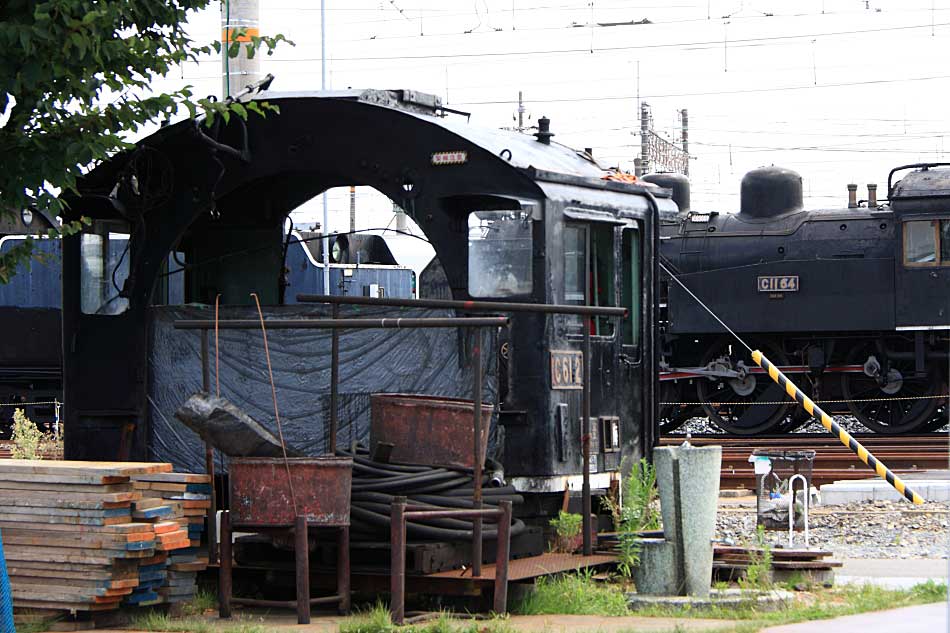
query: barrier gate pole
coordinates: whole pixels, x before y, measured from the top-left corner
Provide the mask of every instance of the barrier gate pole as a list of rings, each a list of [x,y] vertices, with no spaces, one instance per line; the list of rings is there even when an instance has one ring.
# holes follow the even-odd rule
[[[837,436],[840,441],[857,455],[859,459],[876,471],[878,476],[884,479],[908,500],[916,504],[924,504],[924,499],[911,489],[852,436],[843,429],[792,382],[757,349],[752,354],[752,359],[762,368],[767,371],[772,380],[781,386],[789,396],[798,402],[805,410],[822,424],[826,430]]]

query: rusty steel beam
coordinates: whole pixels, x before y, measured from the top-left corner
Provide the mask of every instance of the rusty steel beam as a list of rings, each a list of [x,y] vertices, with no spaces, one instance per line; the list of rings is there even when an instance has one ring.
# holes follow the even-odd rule
[[[297,294],[297,301],[304,303],[323,303],[341,305],[366,305],[390,307],[408,307],[441,308],[471,311],[539,313],[592,316],[625,317],[628,311],[621,307],[586,306],[533,303],[457,300],[427,299],[372,298],[374,297]]]
[[[476,328],[473,332],[475,338],[472,353],[472,362],[474,378],[473,393],[474,412],[473,417],[473,476],[473,509],[480,509],[482,505],[482,466],[483,462],[480,451],[482,400],[481,343],[481,330]],[[476,516],[473,521],[472,540],[472,574],[476,577],[481,576],[482,550],[482,524],[480,516]]]
[[[592,555],[591,528],[591,499],[590,476],[590,435],[591,431],[590,418],[591,413],[590,372],[591,347],[590,342],[590,324],[585,322],[584,327],[582,360],[583,382],[582,400],[583,414],[582,445],[582,508],[583,552],[584,556]]]
[[[231,618],[232,581],[232,569],[233,561],[232,557],[230,517],[229,510],[222,511],[220,528],[221,532],[219,578],[219,617],[224,618]]]
[[[405,516],[406,508],[406,497],[398,496],[394,499],[391,508],[391,569],[390,574],[391,590],[391,603],[390,607],[392,622],[398,626],[404,624],[405,614],[404,608],[405,594],[405,564],[406,530]]]
[[[339,529],[337,544],[337,592],[339,599],[338,609],[341,614],[345,615],[349,614],[351,607],[351,587],[350,564],[350,541],[349,526],[344,526]]]
[[[394,329],[476,327],[507,327],[511,321],[506,317],[446,317],[442,318],[393,318],[371,319],[346,318],[342,319],[273,319],[265,320],[266,328],[271,329]],[[242,319],[244,320],[220,320],[217,325],[221,329],[260,329],[261,325],[259,320]],[[174,329],[195,330],[205,330],[215,327],[214,320],[179,320],[174,323]]]
[[[215,473],[213,448],[207,440],[205,446],[205,460],[206,472],[209,476],[210,484],[210,505],[206,514],[208,541],[208,547],[209,563],[214,564],[216,560],[215,521],[217,509],[217,502],[215,486]],[[210,393],[209,330],[202,331],[200,352],[201,356],[202,378],[202,388],[204,392]]]
[[[339,329],[334,329],[332,333],[331,356],[330,413],[329,440],[328,453],[334,455],[337,447],[338,417],[338,394],[339,372],[339,356],[340,334]],[[334,320],[339,319],[339,306],[334,305],[332,311],[332,316]]]
[[[512,501],[504,500],[500,502],[501,517],[498,525],[497,534],[493,609],[496,614],[506,613],[507,607],[508,572],[510,553],[510,534],[512,518]]]
[[[298,624],[310,624],[310,586],[308,524],[306,515],[296,516],[294,534],[295,565],[296,577],[296,605]]]

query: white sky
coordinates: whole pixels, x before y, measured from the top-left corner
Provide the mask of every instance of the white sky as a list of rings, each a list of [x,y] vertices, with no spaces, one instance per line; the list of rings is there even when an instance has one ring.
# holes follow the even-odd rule
[[[945,136],[950,135],[950,67],[950,0],[805,0],[799,1],[687,0],[624,2],[617,0],[349,0],[327,0],[328,88],[410,88],[439,94],[448,106],[471,112],[473,124],[512,127],[519,89],[523,91],[532,123],[543,114],[551,119],[555,140],[578,148],[592,147],[598,161],[630,170],[639,147],[637,94],[651,105],[657,131],[678,137],[680,108],[689,110],[692,194],[694,209],[737,210],[740,177],[751,168],[775,163],[799,171],[804,179],[807,208],[843,206],[848,182],[859,183],[859,198],[866,197],[865,183],[877,182],[883,198],[888,169],[903,163],[944,160]],[[320,6],[316,0],[260,0],[262,33],[280,33],[297,42],[263,58],[262,71],[276,75],[272,90],[320,89]],[[220,59],[212,58],[184,68],[172,83],[191,83],[199,94],[221,93]],[[218,6],[191,19],[193,37],[209,42],[220,35]],[[372,201],[360,190],[361,226],[386,220],[387,205]],[[347,227],[348,193],[331,193],[331,230]],[[317,219],[321,207],[310,204],[297,217]],[[647,19],[652,24],[596,26]],[[383,213],[362,216],[367,206]]]

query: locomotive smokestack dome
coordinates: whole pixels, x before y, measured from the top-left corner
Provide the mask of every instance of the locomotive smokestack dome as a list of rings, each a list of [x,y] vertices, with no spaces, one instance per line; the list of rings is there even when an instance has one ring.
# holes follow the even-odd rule
[[[759,168],[748,172],[741,181],[740,215],[752,219],[770,218],[801,210],[803,206],[802,178],[797,172],[779,167],[772,166]]]
[[[669,172],[671,173],[655,173],[642,176],[641,180],[654,184],[660,187],[672,190],[673,201],[677,204],[680,213],[687,213],[690,209],[690,183],[688,177],[682,174]]]

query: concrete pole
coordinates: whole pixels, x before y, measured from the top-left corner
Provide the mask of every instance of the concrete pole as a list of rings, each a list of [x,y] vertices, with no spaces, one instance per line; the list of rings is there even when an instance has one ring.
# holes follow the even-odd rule
[[[688,134],[688,111],[685,107],[681,112],[682,138],[682,149],[685,155],[685,160],[684,175],[689,175],[689,157]]]
[[[642,174],[647,174],[651,172],[650,166],[649,145],[649,104],[646,102],[642,102],[640,115],[641,119],[640,125],[641,143],[640,169]]]
[[[350,216],[349,229],[351,233],[356,231],[356,186],[350,186]]]
[[[223,99],[238,92],[246,86],[261,79],[261,57],[259,53],[249,60],[247,56],[247,46],[252,36],[259,36],[260,11],[259,0],[222,0],[221,8],[222,14],[221,20],[222,26],[222,68],[223,76],[222,83]],[[232,58],[228,56],[228,47],[235,41],[241,42],[241,49],[237,56]]]
[[[524,130],[523,117],[525,113],[525,109],[523,101],[523,95],[522,91],[519,91],[518,102],[518,107],[517,111],[518,115],[518,131],[523,132]]]
[[[329,240],[327,236],[329,232],[328,200],[326,191],[325,190],[322,197],[323,205],[323,220],[322,261],[324,269],[323,274],[323,290],[325,294],[331,294],[330,285],[329,252]],[[326,84],[326,17],[325,0],[321,0],[321,86],[321,90],[325,91],[327,89]]]

